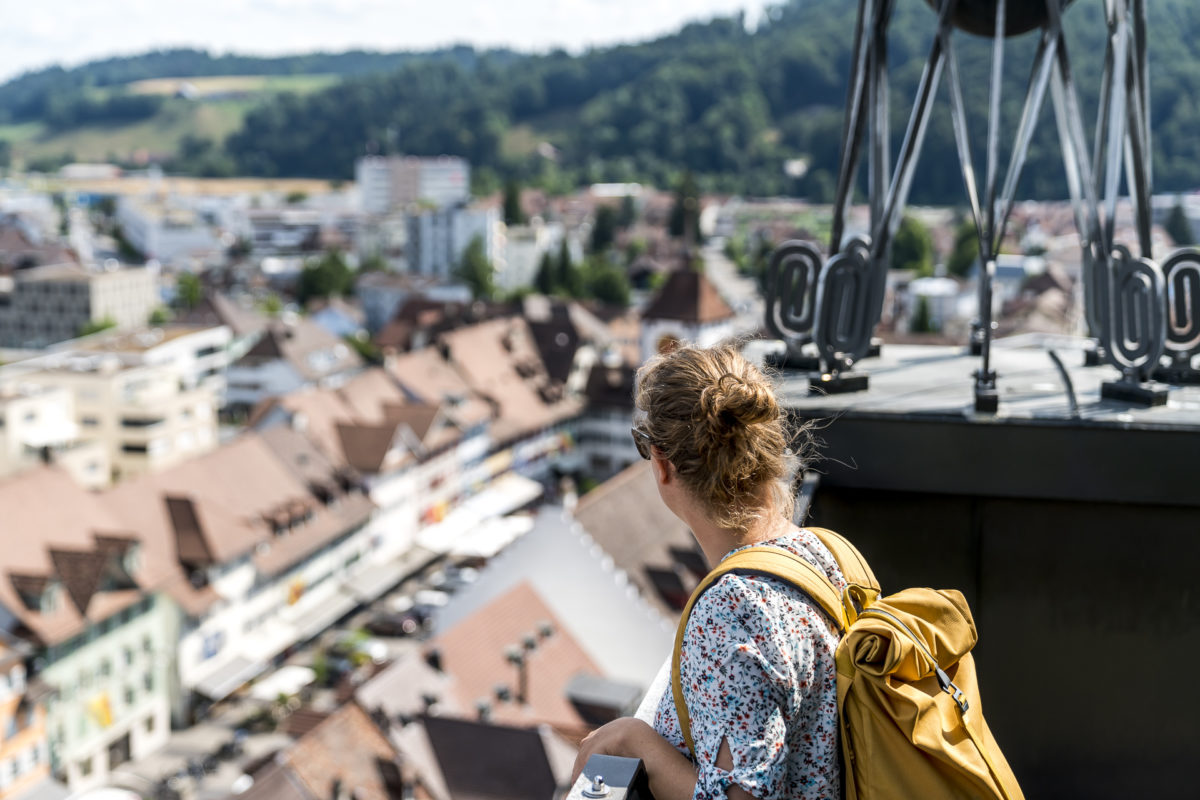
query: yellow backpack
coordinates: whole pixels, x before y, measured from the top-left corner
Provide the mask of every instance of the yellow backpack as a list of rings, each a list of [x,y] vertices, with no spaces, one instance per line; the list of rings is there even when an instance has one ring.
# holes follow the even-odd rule
[[[747,548],[725,559],[695,589],[679,623],[673,657],[672,685],[678,718],[688,749],[695,750],[680,680],[680,657],[688,616],[700,595],[726,573],[769,575],[789,582],[813,600],[836,625],[843,636],[836,650],[837,700],[843,759],[843,795],[849,800],[933,800],[967,798],[1024,799],[1020,787],[984,721],[971,651],[978,638],[973,619],[963,595],[956,590],[908,589],[884,598],[872,570],[855,547],[838,534],[823,528],[806,528],[820,539],[837,561],[849,586],[841,597],[825,575],[806,560],[786,550],[768,546]]]

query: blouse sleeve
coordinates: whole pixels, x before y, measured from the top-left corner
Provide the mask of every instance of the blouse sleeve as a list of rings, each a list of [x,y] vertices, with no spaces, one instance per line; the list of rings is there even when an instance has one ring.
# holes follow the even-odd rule
[[[761,800],[773,800],[786,796],[788,750],[786,720],[795,714],[794,687],[802,684],[813,663],[811,644],[774,624],[768,610],[773,590],[764,579],[729,575],[708,590],[698,601],[689,620],[681,666],[681,680],[691,722],[698,778],[693,800],[725,800],[727,787],[737,785]],[[727,772],[715,764],[722,740],[728,741],[734,767]]]

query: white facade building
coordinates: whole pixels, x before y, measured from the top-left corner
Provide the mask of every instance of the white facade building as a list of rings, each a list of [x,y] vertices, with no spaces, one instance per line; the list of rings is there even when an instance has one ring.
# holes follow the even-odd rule
[[[503,265],[496,266],[504,248],[504,225],[497,208],[474,208],[466,206],[453,206],[434,210],[423,210],[410,214],[408,218],[407,260],[409,272],[417,274],[436,276],[442,279],[451,279],[470,243],[477,238],[482,242],[485,257],[500,273],[504,272]]]
[[[406,210],[411,206],[422,203],[438,208],[466,202],[470,196],[470,168],[466,160],[457,157],[443,156],[433,158],[368,156],[356,162],[356,181],[363,209],[368,214],[377,215]]]
[[[194,209],[169,200],[155,197],[141,197],[123,196],[117,200],[116,219],[126,240],[148,259],[155,259],[167,264],[204,262],[224,252],[220,237],[207,217]]]
[[[122,330],[144,326],[153,310],[160,306],[157,275],[150,270],[142,268],[121,268],[110,270],[89,271],[75,264],[55,264],[20,271],[10,279],[7,286],[0,285],[0,346],[37,348],[77,337],[81,329],[90,322],[108,320]]]

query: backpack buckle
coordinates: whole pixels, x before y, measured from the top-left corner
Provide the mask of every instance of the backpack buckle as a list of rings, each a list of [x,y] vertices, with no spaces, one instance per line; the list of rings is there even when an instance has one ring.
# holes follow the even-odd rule
[[[945,692],[950,695],[959,708],[961,713],[965,715],[969,707],[969,703],[963,691],[952,682],[946,672],[939,667],[935,667],[935,671],[940,688]]]

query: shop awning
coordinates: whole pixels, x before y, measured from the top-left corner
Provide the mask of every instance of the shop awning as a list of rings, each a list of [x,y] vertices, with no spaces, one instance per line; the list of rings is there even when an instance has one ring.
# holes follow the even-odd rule
[[[238,655],[216,669],[192,687],[194,691],[214,701],[218,701],[225,698],[245,683],[263,672],[266,668],[266,662],[254,660]]]

